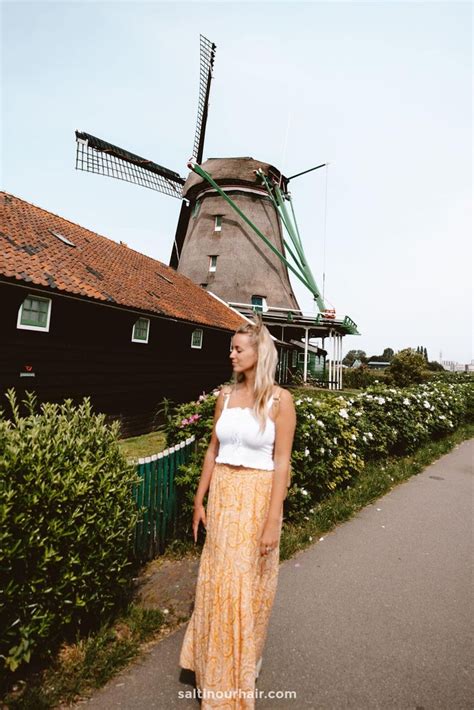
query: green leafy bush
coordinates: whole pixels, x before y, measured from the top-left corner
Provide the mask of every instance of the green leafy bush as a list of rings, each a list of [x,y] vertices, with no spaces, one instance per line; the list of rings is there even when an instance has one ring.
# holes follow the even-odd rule
[[[414,351],[410,348],[406,348],[397,353],[393,358],[391,363],[387,371],[391,375],[393,383],[399,387],[405,387],[414,384],[421,383],[427,380],[431,374],[427,369],[427,363],[423,355]]]
[[[9,390],[10,418],[0,411],[0,653],[6,667],[13,671],[21,664],[52,650],[69,635],[103,621],[126,597],[130,586],[133,534],[136,518],[132,489],[136,474],[121,455],[118,445],[119,424],[106,425],[104,415],[93,414],[88,398],[76,408],[69,399],[62,404],[42,404],[38,414],[32,396],[25,402],[27,414],[21,417],[14,392]]]
[[[303,513],[307,512],[315,502],[320,501],[332,491],[348,482],[362,470],[364,463],[358,452],[357,440],[359,436],[355,427],[348,422],[348,415],[338,398],[329,398],[319,399],[308,396],[301,396],[295,400],[297,420],[292,457],[292,483],[289,490],[286,505],[286,516],[288,520],[296,519]]]
[[[390,374],[387,370],[373,370],[363,363],[360,367],[354,368],[343,368],[343,384],[344,388],[353,389],[362,389],[378,383],[388,384],[392,384],[393,380]]]

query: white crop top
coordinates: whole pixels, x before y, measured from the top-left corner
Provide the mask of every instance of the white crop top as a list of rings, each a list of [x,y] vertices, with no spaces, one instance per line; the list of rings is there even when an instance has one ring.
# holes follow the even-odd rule
[[[267,470],[274,470],[273,452],[275,437],[275,423],[268,415],[264,432],[260,431],[260,423],[255,417],[251,408],[227,407],[230,395],[226,393],[223,410],[216,424],[216,434],[219,441],[219,452],[214,462]],[[273,402],[273,394],[267,405],[269,410]]]

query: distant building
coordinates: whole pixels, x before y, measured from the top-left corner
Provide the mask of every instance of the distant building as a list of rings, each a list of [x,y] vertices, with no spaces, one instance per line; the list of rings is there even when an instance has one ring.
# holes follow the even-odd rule
[[[367,364],[367,366],[371,369],[376,369],[383,370],[390,366],[391,362],[370,360]]]
[[[474,372],[474,362],[472,359],[470,364],[462,364],[455,361],[443,360],[441,363],[444,369],[448,371],[455,372]]]

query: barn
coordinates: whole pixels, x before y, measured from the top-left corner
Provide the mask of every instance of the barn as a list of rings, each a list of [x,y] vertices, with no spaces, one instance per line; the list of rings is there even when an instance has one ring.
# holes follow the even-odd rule
[[[121,421],[123,437],[150,431],[156,423],[163,398],[178,402],[187,401],[229,379],[231,370],[228,358],[230,335],[244,321],[243,317],[218,298],[201,288],[184,275],[156,260],[3,191],[0,195],[0,298],[3,323],[0,357],[0,392],[13,387],[22,397],[26,391],[35,392],[39,401],[61,401],[67,396],[78,402],[85,396],[90,396],[95,409]]]

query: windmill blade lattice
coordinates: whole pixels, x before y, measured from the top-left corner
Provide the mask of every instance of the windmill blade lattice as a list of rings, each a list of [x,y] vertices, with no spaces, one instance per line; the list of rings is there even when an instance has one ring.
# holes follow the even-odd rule
[[[95,173],[134,183],[180,199],[182,198],[182,187],[185,181],[179,174],[155,163],[89,134],[76,131],[77,148],[76,153],[76,169]]]
[[[192,158],[199,164],[202,162],[203,151],[208,110],[209,94],[216,49],[216,45],[202,35],[200,35],[200,82],[197,120]]]

